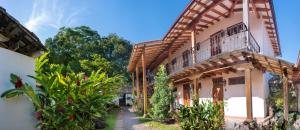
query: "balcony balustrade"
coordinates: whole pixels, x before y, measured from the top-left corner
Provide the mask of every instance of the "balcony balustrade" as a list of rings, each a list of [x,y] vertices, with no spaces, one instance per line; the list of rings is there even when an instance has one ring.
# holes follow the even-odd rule
[[[219,55],[223,53],[239,50],[249,51],[259,53],[260,51],[260,47],[250,32],[249,42],[248,46],[246,40],[246,35],[249,31],[242,31],[242,32],[231,35],[226,35],[222,37],[220,37],[213,45],[211,38],[209,38],[199,43],[197,43],[197,45],[194,50],[195,50],[195,57],[196,59],[195,64],[198,64],[214,56]],[[191,48],[186,51],[190,53],[187,53],[174,58],[173,59],[171,63],[169,63],[169,70],[170,74],[176,73],[181,71],[187,67],[193,66],[192,59],[192,53],[193,48]],[[214,46],[214,48],[211,47]]]

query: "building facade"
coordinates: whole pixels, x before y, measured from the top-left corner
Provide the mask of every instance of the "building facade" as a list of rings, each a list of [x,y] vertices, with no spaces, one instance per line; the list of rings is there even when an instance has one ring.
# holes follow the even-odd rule
[[[215,102],[221,101],[225,102],[224,111],[226,126],[233,127],[233,124],[242,121],[256,119],[262,122],[268,115],[268,105],[266,100],[269,94],[269,90],[268,81],[271,77],[270,73],[282,75],[286,84],[297,69],[293,64],[277,58],[281,56],[279,37],[277,30],[276,19],[272,1],[273,0],[192,0],[189,4],[177,19],[166,35],[160,40],[144,42],[135,44],[133,50],[128,67],[128,69],[132,74],[133,85],[138,101],[142,105],[144,113],[147,113],[149,98],[153,92],[154,75],[160,65],[165,65],[174,85],[174,90],[177,94],[176,103],[186,106],[191,106],[193,97],[199,98],[200,101],[209,100]],[[285,119],[287,119],[288,108],[287,95],[287,84],[284,85],[285,115]]]

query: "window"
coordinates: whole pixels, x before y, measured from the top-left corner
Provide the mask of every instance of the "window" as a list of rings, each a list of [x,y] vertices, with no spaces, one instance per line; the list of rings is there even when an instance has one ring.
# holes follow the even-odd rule
[[[245,84],[245,77],[243,76],[239,76],[241,77],[233,77],[228,79],[229,81],[229,85],[234,85],[241,84]]]
[[[215,86],[221,85],[222,86],[224,82],[223,83],[223,78],[221,77],[217,78],[214,78],[212,79],[214,87]]]
[[[175,57],[171,62],[171,68],[174,72],[177,62],[177,59]]]
[[[185,67],[189,65],[189,58],[190,52],[191,51],[187,50],[182,53],[183,61],[183,67]]]
[[[194,50],[199,51],[200,49],[200,43],[197,43],[196,45],[196,49]]]
[[[245,24],[241,22],[241,23],[236,24],[231,26],[227,28],[227,35],[230,36],[235,35],[233,34],[238,34],[239,33],[247,30],[245,25],[243,25]]]
[[[167,74],[170,74],[170,70],[168,62],[165,66]]]
[[[211,50],[211,56],[213,56],[221,53],[222,52],[221,45],[222,38],[223,38],[225,34],[223,30],[220,31],[210,36]]]

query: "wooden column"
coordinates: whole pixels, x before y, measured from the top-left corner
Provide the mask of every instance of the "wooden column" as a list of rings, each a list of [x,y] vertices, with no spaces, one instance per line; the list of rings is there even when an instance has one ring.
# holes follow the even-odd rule
[[[252,103],[252,91],[251,76],[251,70],[250,68],[246,68],[245,71],[245,90],[246,100],[247,116],[247,120],[253,120],[253,116]]]
[[[196,34],[195,29],[191,31],[191,37],[192,51],[192,64],[195,64],[196,62],[196,51],[195,47],[196,43]]]
[[[194,93],[194,99],[197,99],[197,101],[199,97],[198,90],[198,81],[196,77],[193,81],[194,91],[193,89]]]
[[[139,80],[140,82],[139,77],[139,69],[137,64],[136,69],[136,73],[135,71],[136,75],[136,80],[137,94],[137,104],[139,110],[140,108],[140,104],[141,106],[140,101],[140,89]]]
[[[249,26],[249,0],[243,0],[243,22],[248,30],[246,33],[246,45],[249,50],[250,45],[249,47],[250,44],[249,41],[250,43],[249,38],[250,29]]]
[[[134,72],[131,73],[132,83],[132,95],[134,95],[135,83],[135,81]]]
[[[146,73],[146,63],[145,59],[146,61],[145,56],[145,50],[143,50],[142,57],[142,63],[143,77],[143,89],[144,103],[144,115],[147,114],[147,88]]]
[[[283,89],[284,103],[284,107],[283,105],[284,109],[284,119],[286,122],[287,124],[289,111],[288,98],[288,74],[286,68],[284,69],[283,82]]]

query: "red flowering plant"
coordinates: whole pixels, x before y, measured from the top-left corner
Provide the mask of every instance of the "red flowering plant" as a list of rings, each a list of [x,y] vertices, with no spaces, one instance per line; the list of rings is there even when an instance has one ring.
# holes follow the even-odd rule
[[[39,87],[38,88],[30,86],[26,83],[23,84],[22,80],[18,76],[12,75],[11,81],[16,84],[21,80],[22,87],[19,86],[13,89],[8,90],[1,95],[1,97],[10,98],[19,95],[26,95],[34,104],[36,113],[34,115],[39,122],[37,127],[45,130],[60,129],[70,129],[74,130],[81,129],[95,129],[96,121],[100,118],[104,118],[107,112],[107,106],[113,100],[117,93],[120,85],[122,84],[122,77],[116,76],[112,77],[108,77],[106,73],[100,70],[90,74],[88,79],[83,73],[77,74],[71,71],[67,73],[61,74],[65,66],[50,64],[50,71],[43,71],[42,65],[46,63],[46,59],[42,60],[41,58],[45,58],[44,55],[37,59],[36,68],[37,73],[35,77],[29,76],[35,79]]]

